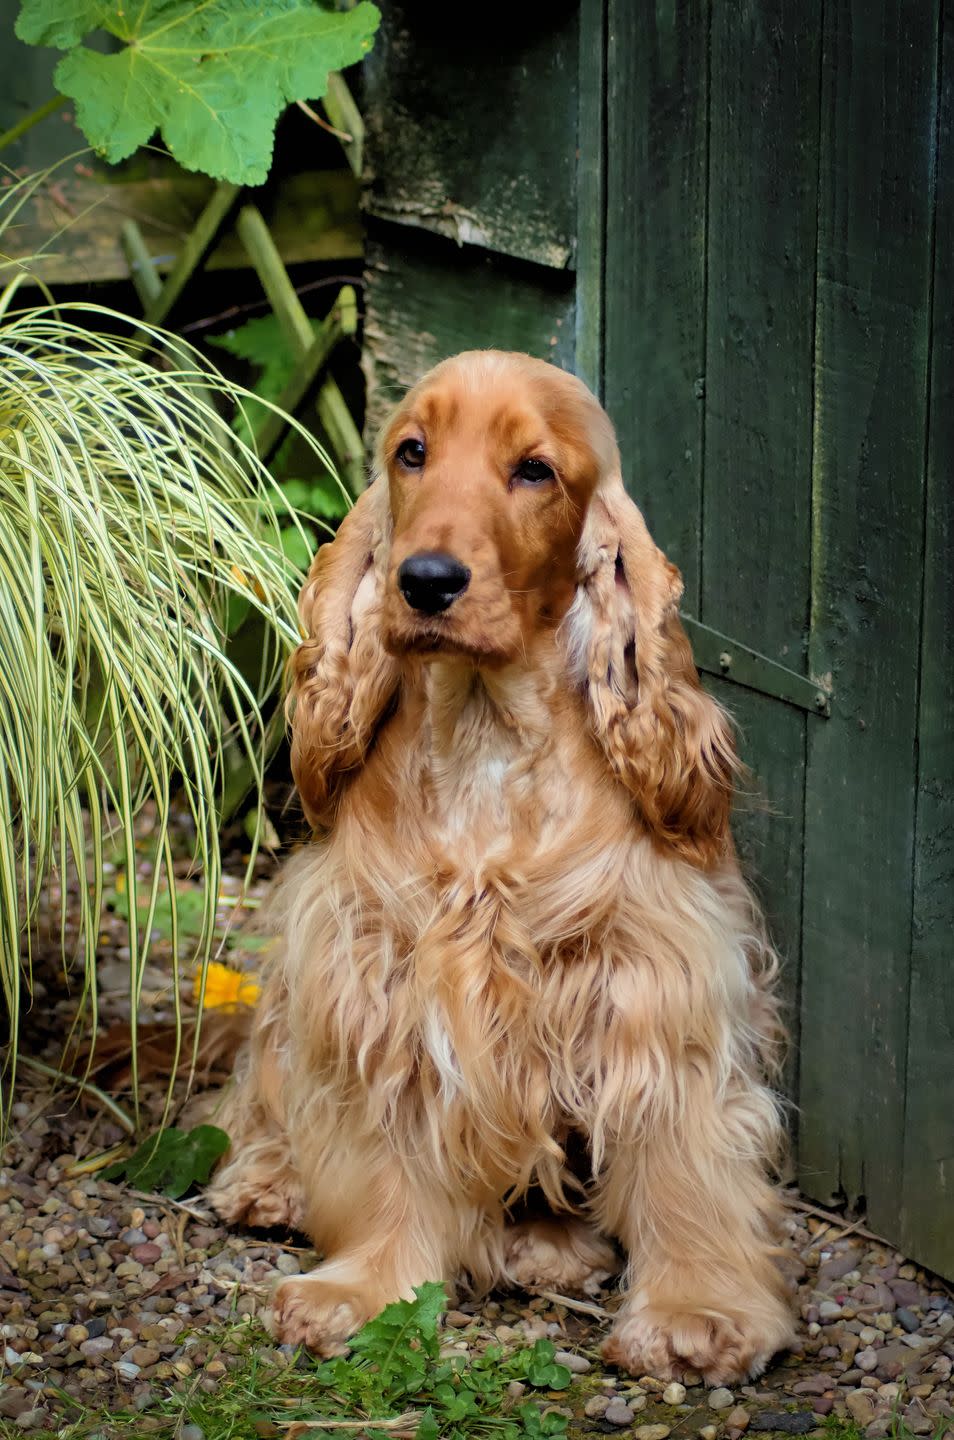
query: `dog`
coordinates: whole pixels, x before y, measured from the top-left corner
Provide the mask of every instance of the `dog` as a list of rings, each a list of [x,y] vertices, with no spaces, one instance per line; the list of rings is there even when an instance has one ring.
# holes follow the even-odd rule
[[[226,1221],[303,1229],[323,1259],[311,1273],[283,1280],[274,1296],[273,1325],[280,1340],[333,1356],[365,1321],[430,1278],[463,1282],[479,1293],[499,1284],[592,1292],[626,1259],[622,1301],[602,1353],[630,1373],[676,1378],[692,1368],[712,1385],[754,1376],[792,1337],[792,1311],[777,1255],[781,1205],[770,1174],[783,1131],[769,1079],[780,1036],[773,955],[758,908],[741,874],[728,829],[737,761],[729,719],[701,687],[679,616],[681,577],[656,546],[623,485],[613,427],[594,397],[574,376],[525,355],[475,350],[438,364],[399,404],[379,443],[373,481],[313,563],[299,603],[304,639],[291,661],[292,769],[315,840],[290,861],[280,887],[282,942],[221,1119],[232,1144],[209,1198]],[[517,1208],[532,1191],[548,1213]]]

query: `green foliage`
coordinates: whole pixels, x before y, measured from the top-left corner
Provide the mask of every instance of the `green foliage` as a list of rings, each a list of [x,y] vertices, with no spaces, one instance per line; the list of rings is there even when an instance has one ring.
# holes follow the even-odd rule
[[[225,1132],[213,1125],[201,1125],[187,1132],[171,1127],[159,1132],[145,1141],[131,1156],[108,1167],[103,1173],[103,1178],[109,1180],[124,1178],[134,1187],[145,1192],[161,1192],[176,1200],[194,1185],[207,1183],[216,1162],[228,1149],[229,1137]]]
[[[184,167],[239,184],[263,184],[270,167],[276,123],[286,103],[323,97],[329,73],[357,62],[368,52],[381,15],[368,0],[342,13],[305,0],[135,0],[23,0],[15,32],[23,42],[66,50],[53,76],[58,89],[75,102],[77,122],[93,146],[113,164],[128,157],[158,130],[174,157]],[[103,30],[121,43],[115,53],[103,54],[82,44],[85,36]]]
[[[338,520],[348,512],[349,499],[337,476],[326,470],[307,479],[291,476],[279,479],[275,507],[279,517],[281,546],[290,563],[298,569],[306,570],[320,542],[320,537],[312,527],[299,521],[303,515],[325,520]],[[250,364],[258,373],[252,385],[252,394],[272,403],[277,401],[294,374],[295,361],[276,315],[271,314],[248,321],[240,327],[209,339],[209,343]],[[251,444],[252,428],[262,410],[250,403],[236,413],[235,432],[244,440]],[[289,436],[280,448],[272,466],[280,473],[289,460],[293,437]],[[244,610],[239,606],[233,612],[233,627],[245,620]],[[321,332],[321,323],[313,320],[312,325],[316,336]]]
[[[301,579],[282,551],[276,498],[285,529],[298,523],[257,457],[232,436],[217,407],[249,398],[176,338],[91,304],[9,311],[17,276],[0,295],[0,872],[0,986],[14,1052],[23,992],[30,993],[33,929],[41,912],[61,928],[64,968],[79,971],[77,998],[96,1022],[96,957],[109,859],[118,841],[127,883],[139,890],[128,912],[135,1088],[135,1007],[158,910],[172,939],[173,995],[178,1003],[180,938],[174,863],[173,797],[191,822],[194,866],[202,891],[186,918],[190,961],[206,964],[213,943],[222,868],[219,829],[233,762],[246,768],[255,816],[259,818],[266,726],[262,708],[278,692],[286,656],[299,638],[295,598]],[[238,668],[228,642],[229,603],[240,600],[260,620],[254,667]],[[149,879],[137,881],[136,823],[148,810],[154,863]],[[0,196],[0,234],[23,197],[16,185]],[[322,465],[325,458],[296,421],[289,420]],[[152,351],[165,351],[167,369],[151,364]],[[79,939],[66,944],[68,909]]]
[[[441,1357],[439,1322],[447,1301],[442,1284],[429,1283],[415,1289],[415,1300],[391,1304],[352,1339],[350,1355],[318,1364],[315,1376],[322,1388],[313,1413],[327,1420],[369,1416],[368,1433],[375,1434],[374,1422],[408,1414],[417,1425],[417,1440],[464,1440],[473,1435],[493,1435],[502,1440],[537,1440],[563,1434],[567,1423],[564,1415],[543,1411],[529,1398],[509,1409],[507,1391],[511,1381],[549,1390],[564,1390],[572,1379],[568,1368],[554,1363],[554,1347],[548,1340],[538,1340],[532,1348],[507,1354],[496,1344],[479,1353]]]

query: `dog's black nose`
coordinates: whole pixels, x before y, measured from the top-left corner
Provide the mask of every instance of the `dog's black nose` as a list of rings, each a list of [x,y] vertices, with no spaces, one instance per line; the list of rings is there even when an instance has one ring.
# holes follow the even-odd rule
[[[449,554],[433,551],[421,551],[405,559],[398,571],[398,582],[404,598],[412,608],[424,614],[433,615],[445,610],[468,587],[471,571]]]

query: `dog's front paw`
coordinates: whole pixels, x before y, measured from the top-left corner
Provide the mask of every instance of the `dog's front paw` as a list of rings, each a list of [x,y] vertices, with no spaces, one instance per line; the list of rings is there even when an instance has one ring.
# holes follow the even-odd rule
[[[322,1357],[329,1357],[346,1353],[348,1339],[372,1316],[359,1293],[350,1292],[341,1284],[322,1278],[320,1270],[308,1275],[287,1279],[280,1283],[274,1294],[271,1313],[271,1328],[280,1343],[296,1346],[302,1344]]]
[[[646,1374],[661,1379],[681,1379],[687,1370],[698,1371],[708,1385],[735,1383],[760,1374],[774,1353],[792,1341],[792,1321],[782,1306],[768,1315],[758,1308],[752,1317],[739,1313],[723,1314],[713,1307],[667,1309],[659,1305],[630,1303],[621,1311],[616,1324],[601,1348],[604,1359],[637,1376]]]
[[[228,1224],[236,1225],[240,1224],[254,1228],[278,1228],[301,1229],[303,1222],[303,1201],[300,1185],[293,1177],[265,1182],[257,1181],[214,1184],[206,1190],[206,1198],[219,1216]]]

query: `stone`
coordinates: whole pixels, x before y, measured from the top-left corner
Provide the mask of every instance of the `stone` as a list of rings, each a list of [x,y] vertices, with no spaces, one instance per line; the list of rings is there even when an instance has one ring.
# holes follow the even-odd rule
[[[677,1405],[682,1404],[685,1400],[687,1392],[686,1387],[682,1384],[678,1382],[673,1382],[664,1389],[662,1396],[663,1402],[670,1405]]]
[[[633,1433],[636,1440],[667,1440],[671,1432],[670,1427],[663,1424],[650,1424],[637,1427]]]
[[[875,1370],[878,1364],[878,1352],[870,1347],[861,1351],[857,1354],[855,1363],[859,1369],[866,1373],[870,1373]]]
[[[749,1426],[751,1417],[749,1411],[745,1408],[741,1406],[736,1406],[726,1415],[725,1420],[726,1426],[740,1432],[745,1431]]]
[[[903,1329],[909,1333],[916,1333],[920,1328],[921,1322],[919,1317],[911,1310],[905,1307],[899,1307],[895,1313],[895,1320]]]
[[[831,1300],[823,1300],[818,1308],[820,1321],[824,1322],[841,1318],[843,1313],[843,1307],[838,1303]]]
[[[555,1353],[554,1358],[555,1362],[564,1366],[574,1374],[585,1374],[593,1367],[591,1361],[585,1357],[574,1352],[560,1350]]]
[[[718,1428],[713,1425],[706,1425],[699,1430],[698,1434],[701,1440],[717,1440],[718,1434]]]
[[[152,1265],[162,1257],[162,1249],[150,1240],[133,1247],[130,1253],[131,1259],[141,1265]]]
[[[791,1387],[793,1394],[802,1395],[821,1395],[833,1386],[833,1379],[826,1375],[820,1373],[813,1376],[808,1377],[798,1382]]]
[[[205,1434],[201,1427],[193,1423],[188,1423],[179,1428],[176,1435],[176,1440],[205,1440]]]
[[[115,1348],[115,1343],[111,1336],[104,1335],[91,1338],[81,1343],[79,1347],[80,1352],[88,1359],[94,1361],[110,1354]]]
[[[875,1404],[872,1395],[866,1390],[858,1389],[849,1392],[845,1399],[846,1408],[854,1420],[861,1426],[867,1426],[875,1419]]]
[[[128,1382],[136,1380],[140,1373],[140,1366],[127,1358],[124,1358],[116,1364],[115,1369],[117,1376],[122,1380]]]
[[[710,1392],[708,1399],[709,1408],[718,1411],[722,1411],[727,1409],[733,1405],[734,1401],[734,1396],[731,1391],[723,1387],[718,1387]]]
[[[603,1412],[603,1420],[609,1424],[622,1427],[627,1426],[631,1423],[634,1417],[634,1411],[618,1396],[608,1401]]]
[[[765,1411],[752,1417],[749,1428],[751,1431],[770,1432],[778,1432],[788,1434],[806,1434],[817,1425],[812,1411]]]
[[[825,1416],[831,1413],[834,1405],[834,1396],[818,1396],[813,1403],[812,1407],[814,1415]]]
[[[584,1413],[588,1418],[595,1419],[602,1419],[610,1402],[608,1397],[601,1395],[596,1395],[589,1398],[584,1405]]]

